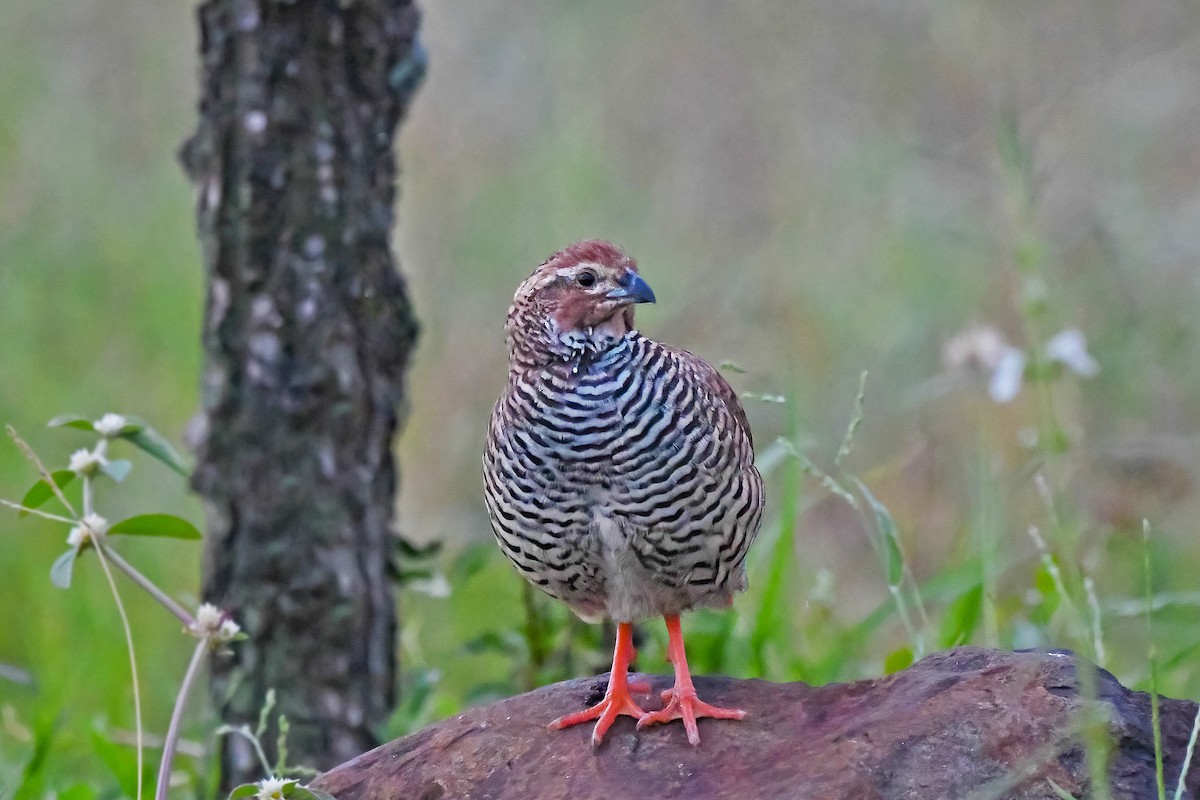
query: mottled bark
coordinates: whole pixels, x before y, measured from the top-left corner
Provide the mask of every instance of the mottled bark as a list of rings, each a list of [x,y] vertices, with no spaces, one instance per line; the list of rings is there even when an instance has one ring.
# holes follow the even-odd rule
[[[342,800],[381,798],[532,800],[567,797],[576,800],[644,800],[648,798],[737,798],[815,800],[1057,800],[1055,785],[1081,799],[1100,796],[1091,784],[1087,751],[1080,732],[1082,712],[1096,706],[1107,716],[1112,751],[1106,767],[1112,800],[1156,800],[1155,753],[1150,696],[1124,688],[1106,671],[1093,672],[1095,692],[1080,694],[1075,658],[1068,653],[1013,653],[966,647],[931,656],[904,671],[878,680],[820,686],[697,677],[699,695],[710,703],[746,709],[745,721],[700,720],[701,745],[690,747],[679,721],[635,732],[631,718],[619,717],[596,752],[589,746],[590,723],[562,731],[547,730],[546,721],[599,700],[604,690],[605,678],[573,680],[473,710],[365,754],[312,782]],[[1160,721],[1166,783],[1171,793],[1184,763],[1197,703],[1162,698]],[[656,709],[658,690],[670,686],[670,678],[642,675],[653,687],[645,706]],[[1188,772],[1183,798],[1195,798],[1200,790],[1200,769]]]
[[[398,170],[392,140],[424,68],[415,39],[419,16],[409,0],[211,0],[200,7],[202,78],[199,129],[183,148],[182,160],[197,189],[198,225],[208,279],[203,401],[194,486],[207,502],[209,538],[204,597],[231,611],[250,638],[235,647],[233,658],[214,661],[212,694],[223,722],[254,724],[269,688],[278,691],[278,710],[290,719],[289,762],[325,768],[376,744],[372,730],[394,706],[396,615],[391,580],[391,521],[396,478],[391,448],[404,395],[405,366],[417,332],[413,314],[389,247]],[[223,744],[226,782],[261,778],[261,769],[246,741],[228,737]]]

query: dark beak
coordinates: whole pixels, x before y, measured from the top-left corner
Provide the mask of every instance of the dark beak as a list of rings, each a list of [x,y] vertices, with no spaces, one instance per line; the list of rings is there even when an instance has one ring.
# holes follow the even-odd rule
[[[655,303],[656,299],[653,291],[647,283],[635,272],[627,271],[621,280],[619,286],[606,294],[609,299],[622,299],[632,303]]]

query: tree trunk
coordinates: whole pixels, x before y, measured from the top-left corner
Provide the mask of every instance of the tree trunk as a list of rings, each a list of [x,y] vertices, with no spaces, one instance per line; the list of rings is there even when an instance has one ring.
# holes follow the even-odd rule
[[[324,769],[376,744],[372,730],[394,707],[396,628],[390,530],[396,479],[391,447],[404,395],[404,371],[418,330],[389,246],[398,170],[392,140],[425,67],[417,37],[418,15],[410,0],[208,0],[199,9],[202,73],[199,126],[180,156],[197,189],[198,225],[209,286],[204,336],[206,360],[194,487],[207,501],[209,535],[204,598],[231,612],[249,636],[228,659],[214,659],[212,696],[224,723],[254,725],[270,688],[278,694],[276,710],[289,719],[288,762]],[[252,747],[238,736],[224,738],[223,775],[227,785],[263,777]],[[263,738],[271,759],[276,731]]]

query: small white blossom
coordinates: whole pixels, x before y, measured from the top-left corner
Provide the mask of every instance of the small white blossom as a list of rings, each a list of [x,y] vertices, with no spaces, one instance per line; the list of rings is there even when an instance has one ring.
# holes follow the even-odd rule
[[[210,603],[204,603],[199,606],[196,616],[196,625],[203,630],[214,630],[220,625],[223,615],[219,608]]]
[[[1045,350],[1046,355],[1049,359],[1058,361],[1077,374],[1086,378],[1093,378],[1099,374],[1100,368],[1095,359],[1089,354],[1085,335],[1078,328],[1069,328],[1058,333],[1047,342]]]
[[[241,629],[226,613],[211,603],[204,603],[197,610],[195,622],[192,628],[193,634],[215,646],[227,643],[237,636]]]
[[[77,548],[90,544],[93,539],[101,537],[107,532],[109,526],[106,519],[97,514],[93,513],[85,516],[78,525],[72,528],[67,539],[68,545]]]
[[[225,619],[221,624],[217,631],[217,637],[224,643],[230,641],[241,632],[240,626],[231,619]]]
[[[1022,387],[1026,358],[1025,354],[1016,347],[1007,347],[1003,353],[992,374],[988,389],[989,394],[995,402],[1003,404],[1010,402],[1016,397]]]
[[[258,783],[259,790],[255,795],[255,800],[283,800],[284,796],[284,790],[295,781],[276,777],[271,777],[260,780]]]
[[[72,454],[69,461],[68,468],[78,476],[90,476],[95,474],[99,468],[108,462],[102,454],[86,449],[79,449]]]
[[[1000,332],[992,326],[972,325],[956,334],[945,343],[942,350],[943,364],[949,369],[974,368],[990,373],[996,369],[1009,346]]]
[[[100,419],[94,421],[93,425],[95,432],[106,438],[114,438],[118,436],[127,423],[126,417],[112,412],[104,414]]]

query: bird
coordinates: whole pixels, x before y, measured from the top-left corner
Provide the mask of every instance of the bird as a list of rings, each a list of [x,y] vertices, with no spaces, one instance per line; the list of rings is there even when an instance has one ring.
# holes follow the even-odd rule
[[[744,719],[744,710],[711,706],[698,698],[686,659],[680,614],[696,607],[729,608],[735,592],[746,589],[745,559],[760,526],[764,503],[763,480],[754,463],[752,434],[737,394],[717,370],[698,356],[643,336],[634,326],[634,306],[657,301],[634,260],[608,241],[578,241],[552,255],[518,286],[505,325],[509,369],[507,382],[490,416],[483,459],[485,503],[499,548],[525,578],[588,622],[615,621],[617,632],[608,688],[597,705],[553,720],[549,727],[560,729],[595,720],[591,741],[597,747],[617,716],[633,716],[637,729],[681,718],[690,744],[699,745],[697,718]],[[650,688],[629,681],[628,670],[634,658],[633,624],[658,615],[665,620],[675,685],[662,693],[660,710],[645,710],[632,696]]]

